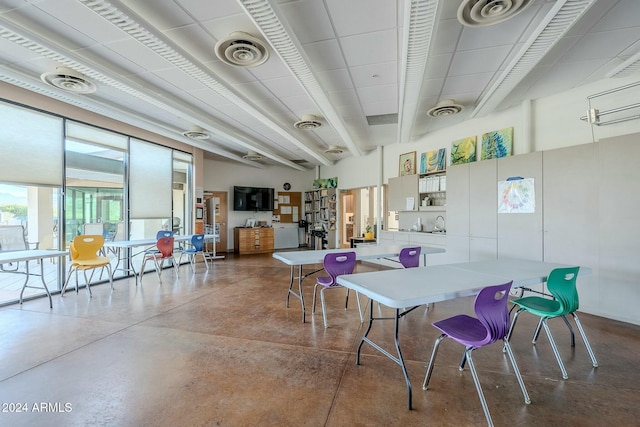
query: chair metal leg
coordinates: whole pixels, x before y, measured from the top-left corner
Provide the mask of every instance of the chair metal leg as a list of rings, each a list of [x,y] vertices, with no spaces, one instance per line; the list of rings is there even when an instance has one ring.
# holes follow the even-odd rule
[[[535,345],[539,337],[539,333],[540,333],[542,327],[542,323],[544,318],[541,317],[533,334],[532,339],[532,343]]]
[[[531,400],[526,389],[525,385],[518,367],[514,356],[512,350],[508,341],[503,339],[504,343],[504,347],[506,350],[519,383],[522,392],[523,394],[525,404],[530,404]]]
[[[475,367],[471,354],[474,348],[467,348],[465,351],[469,366],[474,382],[485,416],[490,427],[494,426],[492,419],[489,412],[488,408],[482,389]]]
[[[349,288],[345,288],[346,290],[345,308],[346,311],[348,308],[349,292]]]
[[[324,328],[327,328],[327,322],[325,305],[324,291],[328,288],[323,287],[320,292],[322,308],[323,320]]]
[[[592,366],[594,367],[598,367],[598,363],[597,361],[594,353],[587,338],[583,328],[580,322],[576,313],[571,313],[577,326],[589,354],[592,361]]]
[[[86,269],[83,271],[86,285],[86,288],[90,297],[92,297],[92,293],[90,287],[90,283],[93,273],[89,279],[87,277],[87,271]],[[92,274],[94,270],[92,270]]]
[[[427,390],[428,386],[432,373],[434,365],[435,358],[436,358],[440,342],[448,336],[445,334],[441,334],[436,340],[434,344],[434,348],[433,348],[431,357],[426,371],[424,380],[422,386],[423,390]]]
[[[566,317],[567,316],[561,316],[564,322],[568,328],[570,332],[571,340],[571,347],[575,347],[575,335],[573,329],[568,320]]]
[[[562,360],[558,349],[554,339],[547,324],[547,318],[543,318],[542,324],[549,339],[553,351],[559,366],[561,370],[563,379],[568,379],[568,375]]]

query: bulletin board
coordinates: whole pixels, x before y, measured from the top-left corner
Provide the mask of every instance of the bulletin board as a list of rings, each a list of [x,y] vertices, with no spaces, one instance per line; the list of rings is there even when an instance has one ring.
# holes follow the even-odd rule
[[[296,223],[305,216],[301,208],[302,194],[301,192],[278,192],[277,194],[273,213],[274,217],[279,217],[279,222],[284,223]]]

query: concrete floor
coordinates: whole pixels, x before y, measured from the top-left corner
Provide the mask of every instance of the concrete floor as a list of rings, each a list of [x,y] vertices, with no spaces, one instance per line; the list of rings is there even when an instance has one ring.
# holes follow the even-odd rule
[[[186,264],[181,267],[178,280],[172,268],[164,271],[162,284],[149,272],[140,287],[131,279],[117,280],[113,293],[106,284],[93,287],[93,298],[89,299],[84,289],[55,297],[53,310],[44,298],[0,309],[0,426],[334,426],[473,426],[487,424],[469,371],[457,370],[463,347],[448,339],[442,343],[428,392],[420,387],[437,332],[431,322],[459,313],[472,314],[472,298],[440,303],[429,310],[417,309],[400,322],[400,341],[413,387],[413,410],[406,410],[407,391],[400,367],[365,344],[360,366],[355,364],[355,351],[363,332],[354,299],[344,311],[344,290],[327,290],[329,328],[323,328],[321,309],[310,315],[313,278],[306,279],[307,324],[301,322],[300,302],[292,298],[289,309],[284,307],[290,269],[269,255],[229,256],[206,269],[200,262],[194,275]],[[523,313],[511,343],[532,402],[525,406],[515,377],[499,344],[475,351],[474,358],[492,417],[497,426],[631,426],[640,424],[639,327],[584,314],[580,316],[600,365],[594,369],[578,335],[575,349],[570,348],[568,331],[561,320],[549,321],[569,373],[569,380],[563,380],[544,332],[535,347],[530,340],[537,319]],[[371,337],[393,352],[393,323],[374,325]],[[369,264],[358,264],[357,272],[379,268]],[[374,303],[374,310],[388,311]]]

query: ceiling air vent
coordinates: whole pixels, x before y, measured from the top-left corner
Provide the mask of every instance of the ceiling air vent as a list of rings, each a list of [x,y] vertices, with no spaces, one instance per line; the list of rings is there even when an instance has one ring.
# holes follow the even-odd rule
[[[459,22],[466,26],[473,27],[483,27],[493,25],[508,20],[523,11],[532,4],[535,0],[464,0],[460,6],[457,13]]]
[[[269,53],[267,46],[260,40],[244,32],[237,31],[230,34],[226,39],[222,39],[216,43],[214,51],[218,58],[227,64],[242,67],[251,67],[260,65],[268,59]]]
[[[462,105],[456,104],[454,100],[443,100],[437,103],[436,106],[427,111],[427,115],[433,117],[437,117],[453,115],[458,113],[462,111],[463,107]]]
[[[312,130],[321,127],[322,124],[315,115],[303,115],[301,120],[294,123],[294,127],[298,129],[307,130]]]
[[[329,154],[341,154],[344,152],[344,148],[339,146],[334,145],[330,145],[324,152],[324,153]]]
[[[199,126],[194,126],[194,127],[187,131],[182,132],[182,135],[188,138],[198,140],[204,140],[209,139],[210,135],[209,133],[202,128],[198,127]]]
[[[97,89],[96,85],[85,78],[83,74],[71,69],[64,67],[57,67],[55,72],[49,72],[41,74],[41,80],[50,85],[69,92],[80,94],[87,94],[95,92]]]
[[[254,151],[249,150],[247,154],[243,155],[243,159],[248,160],[255,161],[259,160],[263,158],[263,156]]]

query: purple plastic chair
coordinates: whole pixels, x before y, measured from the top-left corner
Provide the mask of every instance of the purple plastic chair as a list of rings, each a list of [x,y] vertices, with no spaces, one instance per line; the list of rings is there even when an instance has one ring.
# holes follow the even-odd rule
[[[322,287],[320,292],[323,314],[323,321],[325,329],[327,325],[324,292],[326,289],[337,288],[345,288],[336,283],[336,277],[340,275],[353,273],[356,261],[356,255],[354,251],[346,252],[329,253],[325,255],[323,262],[325,270],[330,276],[318,276],[314,288],[312,307],[312,313],[315,313],[316,297],[316,293],[318,286]],[[345,306],[345,310],[348,305],[349,288],[347,288]],[[358,298],[358,308],[360,312],[360,303]]]
[[[474,308],[477,318],[465,315],[458,315],[433,323],[433,326],[442,331],[440,337],[436,340],[423,383],[423,390],[427,389],[433,369],[435,359],[440,342],[448,337],[465,346],[465,348],[460,365],[460,370],[464,370],[464,364],[468,360],[475,386],[486,418],[489,425],[493,427],[493,424],[483,392],[480,384],[471,354],[473,350],[493,343],[497,341],[502,340],[514,370],[527,405],[531,402],[507,338],[510,325],[509,314],[507,306],[509,291],[513,282],[509,282],[501,285],[487,287],[481,290],[475,300]]]
[[[418,247],[408,247],[402,249],[399,255],[399,260],[401,264],[402,264],[404,268],[410,268],[419,267],[420,261],[420,257],[421,249],[418,245]]]

